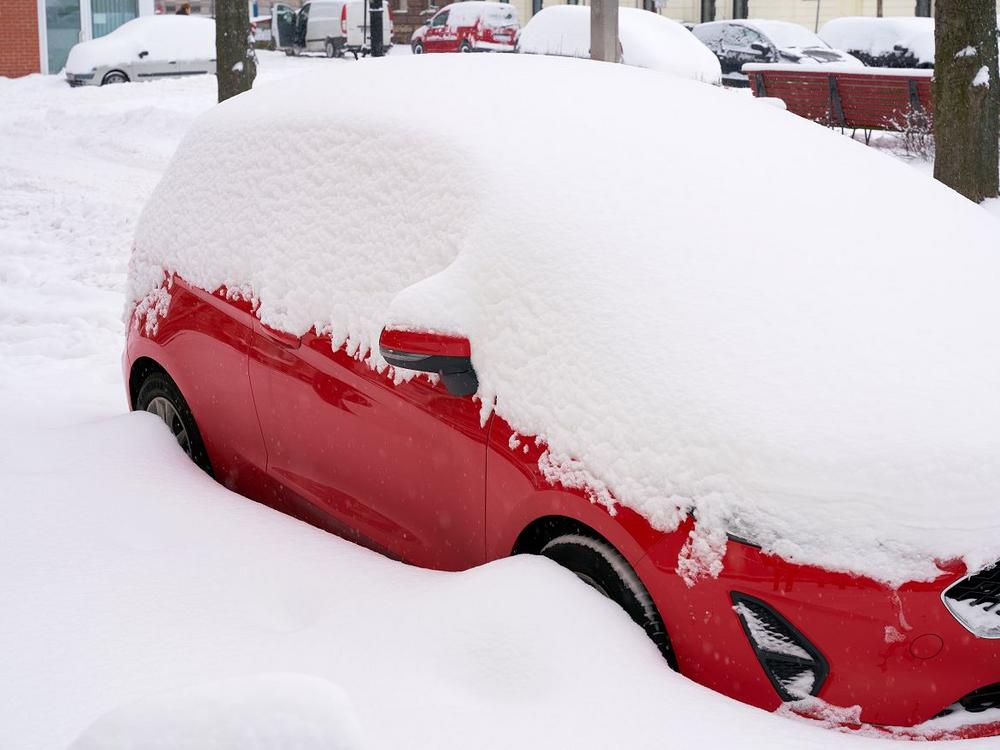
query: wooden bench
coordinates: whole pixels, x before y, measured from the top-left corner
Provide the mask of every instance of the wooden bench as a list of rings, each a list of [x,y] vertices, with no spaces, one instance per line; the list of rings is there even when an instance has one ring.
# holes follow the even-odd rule
[[[926,117],[925,123],[929,127],[933,118],[932,70],[913,69],[857,68],[827,65],[748,64],[743,67],[755,96],[777,98],[784,101],[788,110],[806,118],[831,127],[864,131],[867,142],[873,130],[902,131],[913,114]]]

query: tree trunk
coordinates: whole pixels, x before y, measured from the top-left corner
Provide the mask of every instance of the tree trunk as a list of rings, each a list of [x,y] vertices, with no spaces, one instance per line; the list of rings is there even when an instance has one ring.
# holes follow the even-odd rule
[[[246,0],[215,0],[216,44],[218,101],[221,102],[231,97],[251,89],[256,75],[256,57],[251,34],[248,7]]]
[[[935,9],[936,45],[934,92],[934,123],[936,154],[934,177],[977,203],[1000,194],[998,167],[1000,159],[1000,77],[998,73],[997,14],[996,0],[937,0]]]

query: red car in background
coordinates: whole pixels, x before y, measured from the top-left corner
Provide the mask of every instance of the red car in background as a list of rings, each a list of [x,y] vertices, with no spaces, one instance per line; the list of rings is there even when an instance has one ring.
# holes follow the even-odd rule
[[[411,38],[411,47],[414,54],[449,52],[459,52],[466,53],[482,51],[513,52],[520,27],[516,8],[507,3],[470,1],[447,5],[415,30]]]

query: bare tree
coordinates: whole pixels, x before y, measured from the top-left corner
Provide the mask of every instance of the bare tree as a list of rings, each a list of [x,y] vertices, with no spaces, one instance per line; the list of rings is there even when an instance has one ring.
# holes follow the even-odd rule
[[[998,172],[1000,128],[1000,76],[998,72],[997,11],[996,0],[937,0],[935,9],[936,43],[934,92],[934,123],[936,154],[934,174],[937,179],[976,202],[1000,194],[1000,176]]]
[[[215,0],[217,88],[219,102],[251,89],[256,75],[256,57],[251,32],[247,0]]]

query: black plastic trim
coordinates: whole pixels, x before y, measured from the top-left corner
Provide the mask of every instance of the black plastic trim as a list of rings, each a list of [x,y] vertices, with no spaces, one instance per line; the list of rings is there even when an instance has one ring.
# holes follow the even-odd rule
[[[829,664],[820,651],[786,618],[779,613],[769,604],[753,596],[734,591],[730,595],[734,606],[743,603],[749,604],[762,609],[788,632],[798,646],[810,655],[812,662],[797,657],[765,651],[759,648],[751,633],[749,626],[742,615],[738,611],[734,611],[755,654],[762,668],[778,694],[786,702],[801,700],[803,696],[793,696],[787,691],[767,665],[768,662],[800,666],[808,666],[816,675],[810,695],[817,696],[829,675]]]
[[[422,372],[436,373],[441,377],[443,383],[450,394],[462,397],[474,395],[478,389],[478,380],[469,357],[464,357],[418,354],[380,347],[380,351],[384,359],[392,366]]]

